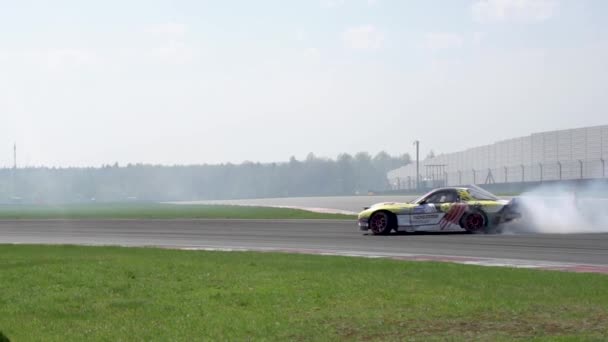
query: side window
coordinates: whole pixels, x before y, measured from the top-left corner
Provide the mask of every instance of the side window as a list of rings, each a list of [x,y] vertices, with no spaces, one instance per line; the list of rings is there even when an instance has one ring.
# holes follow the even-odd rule
[[[457,202],[458,198],[458,196],[456,192],[454,191],[448,191],[446,195],[446,201],[442,203],[452,203]]]
[[[427,198],[425,202],[428,203],[439,203],[439,199],[441,198],[443,192],[438,192],[434,194],[433,194]]]
[[[457,200],[457,196],[455,192],[453,191],[440,191],[430,196],[426,201],[428,203],[449,203],[456,202]]]

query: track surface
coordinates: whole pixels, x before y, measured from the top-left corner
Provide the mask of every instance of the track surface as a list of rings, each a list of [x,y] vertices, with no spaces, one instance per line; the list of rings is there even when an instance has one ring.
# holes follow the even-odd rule
[[[178,202],[172,202],[179,204],[216,204],[239,205],[266,206],[288,207],[301,208],[313,208],[357,212],[361,211],[363,207],[382,202],[409,202],[418,198],[420,196],[371,196],[363,195],[361,196],[347,196],[325,197],[301,197],[279,198],[255,199],[229,200],[186,201]]]
[[[377,203],[386,202],[393,202],[404,203],[412,201],[420,196],[392,195],[361,195],[359,196],[312,197],[269,198],[265,199],[218,200],[170,202],[174,204],[208,204],[231,205],[261,206],[280,207],[297,208],[319,212],[324,212],[350,214],[355,214],[359,212],[364,208]],[[505,199],[509,199],[512,197],[501,197]]]
[[[528,235],[413,234],[384,236],[371,236],[358,231],[354,221],[314,220],[99,220],[9,220],[0,222],[0,243],[49,243],[139,246],[160,246],[184,248],[252,249],[257,250],[284,250],[305,252],[392,256],[396,257],[417,254],[447,256],[531,260],[583,264],[608,265],[608,234]]]

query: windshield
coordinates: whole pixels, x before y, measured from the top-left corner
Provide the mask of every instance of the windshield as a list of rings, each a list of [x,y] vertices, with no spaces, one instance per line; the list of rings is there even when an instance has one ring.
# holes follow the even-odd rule
[[[420,202],[425,198],[430,195],[433,191],[429,191],[431,192],[428,192],[412,201],[409,203],[416,204]]]

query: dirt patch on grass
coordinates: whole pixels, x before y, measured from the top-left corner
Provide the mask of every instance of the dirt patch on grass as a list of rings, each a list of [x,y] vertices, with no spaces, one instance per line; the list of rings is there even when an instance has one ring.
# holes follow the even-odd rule
[[[426,340],[434,338],[447,338],[459,340],[500,339],[526,339],[544,336],[575,336],[579,334],[604,336],[608,335],[608,312],[604,311],[593,315],[588,315],[583,319],[570,319],[541,313],[537,315],[511,316],[506,315],[502,318],[482,317],[484,316],[466,318],[450,319],[412,319],[402,320],[388,319],[378,324],[371,323],[366,326],[356,326],[344,322],[335,326],[339,338],[369,341],[382,340]]]

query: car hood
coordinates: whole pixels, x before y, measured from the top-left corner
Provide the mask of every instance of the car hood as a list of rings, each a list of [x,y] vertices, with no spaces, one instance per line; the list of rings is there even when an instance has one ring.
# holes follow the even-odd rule
[[[415,204],[399,202],[379,202],[381,203],[376,203],[372,205],[369,207],[370,209],[374,208],[383,207],[392,207],[407,208],[416,206]]]

